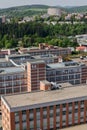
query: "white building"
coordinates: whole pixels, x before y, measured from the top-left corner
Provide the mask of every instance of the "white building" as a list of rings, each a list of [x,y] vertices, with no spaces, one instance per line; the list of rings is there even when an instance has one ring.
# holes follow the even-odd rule
[[[57,8],[49,8],[47,13],[49,13],[47,14],[51,16],[54,15],[61,16],[62,14],[62,10]]]

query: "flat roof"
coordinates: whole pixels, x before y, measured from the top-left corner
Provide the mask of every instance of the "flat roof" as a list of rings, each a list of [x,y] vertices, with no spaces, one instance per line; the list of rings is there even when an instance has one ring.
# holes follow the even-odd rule
[[[60,129],[61,130],[87,130],[87,124],[81,124],[83,125],[79,125],[66,128]]]
[[[52,58],[56,58],[54,57],[58,58],[58,56],[50,54],[45,55],[47,54],[43,55],[41,55],[31,56],[35,59],[43,59]]]
[[[5,68],[0,68],[0,76],[2,74],[15,73],[24,72],[24,69],[20,67],[9,67]]]
[[[47,52],[54,51],[58,51],[67,50],[71,50],[69,48],[65,48],[59,47],[57,48],[53,47],[55,48],[52,48],[48,49],[50,48],[40,49],[33,49],[27,50],[25,51],[30,53],[35,52],[44,52],[49,51]]]
[[[70,67],[74,67],[78,66],[85,65],[84,63],[80,63],[72,61],[70,62],[64,62],[51,64],[47,64],[47,67],[50,68],[54,69],[59,68]]]
[[[43,91],[28,93],[29,92],[21,94],[20,94],[1,96],[3,97],[5,102],[7,102],[7,105],[8,103],[10,108],[11,108],[27,106],[35,105],[39,104],[52,102],[57,101],[61,101],[69,99],[72,99],[80,97],[82,98],[83,96],[83,98],[87,96],[87,85],[78,85],[80,86],[68,87],[58,90]]]
[[[45,61],[41,59],[42,60],[36,60],[38,59],[34,60],[31,60],[26,63],[38,64],[41,63],[45,63]]]
[[[3,62],[9,62],[5,59],[7,58],[0,58],[0,63]]]
[[[7,55],[7,57],[12,58],[16,58],[14,57],[20,58],[21,57],[30,56],[30,54],[10,54],[12,55]]]
[[[43,80],[39,81],[45,84],[51,84],[49,81],[45,80]]]

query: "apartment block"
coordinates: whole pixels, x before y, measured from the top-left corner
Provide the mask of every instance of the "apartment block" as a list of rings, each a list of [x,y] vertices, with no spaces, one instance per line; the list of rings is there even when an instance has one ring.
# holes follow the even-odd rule
[[[56,130],[58,129],[81,124],[87,122],[87,87],[85,84],[84,86],[80,86],[65,88],[57,90],[51,91],[45,91],[29,93],[19,94],[6,96],[2,96],[1,100],[2,104],[2,120],[3,130]]]

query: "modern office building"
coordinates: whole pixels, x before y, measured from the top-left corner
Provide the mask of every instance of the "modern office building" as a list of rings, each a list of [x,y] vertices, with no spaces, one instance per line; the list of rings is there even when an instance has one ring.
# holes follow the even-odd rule
[[[27,89],[27,77],[26,72],[23,68],[17,67],[7,67],[9,68],[4,68],[0,69],[0,95],[5,95],[10,93],[14,94],[12,93],[21,93],[25,91],[26,93]]]
[[[8,61],[4,58],[0,58],[0,69],[10,67],[14,67],[14,65],[10,62]]]
[[[86,84],[87,82],[87,65],[84,63],[80,63],[72,61],[70,62],[62,62],[61,59],[62,61],[61,57],[49,55],[41,56],[30,56],[29,54],[26,54],[22,55],[8,56],[7,60],[3,59],[5,60],[0,59],[0,94],[6,94],[10,92],[12,93],[13,93],[12,86],[16,87],[17,85],[20,89],[20,85],[18,85],[23,83],[21,82],[25,82],[24,86],[26,86],[25,89],[26,90],[30,92],[31,91],[35,90],[39,90],[40,88],[40,81],[42,80],[46,80],[50,82],[62,83],[67,82],[68,82],[74,85],[75,84],[82,84],[82,83]],[[24,74],[24,78],[25,79],[21,78]],[[16,80],[17,82],[17,83],[15,82]],[[9,90],[6,89],[10,88],[9,89]],[[10,91],[8,92],[6,91]],[[19,92],[21,92],[20,90]],[[59,62],[61,63],[58,63]],[[51,64],[48,64],[49,63]]]
[[[40,88],[40,81],[42,80],[46,80],[50,82],[54,82],[58,84],[63,83],[69,82],[70,83],[74,85],[77,84],[86,84],[87,82],[87,65],[83,63],[73,62],[75,61],[67,62],[56,63],[50,64],[45,64],[45,62],[43,61],[36,61],[32,62],[28,62],[27,65],[27,75],[28,81],[27,79],[28,83],[28,91],[37,90],[41,89]]]
[[[79,86],[66,88],[62,88],[58,90],[53,90],[37,92],[30,93],[18,94],[6,96],[2,96],[1,100],[2,104],[2,122],[3,130],[56,130],[61,128],[66,127],[72,126],[87,122],[87,85],[83,86]]]
[[[6,55],[5,59],[1,60],[4,61],[2,60],[7,61],[11,61],[11,60],[16,63],[18,64],[25,63],[31,61],[29,62],[39,60],[44,60],[46,64],[51,63],[63,62],[62,61],[62,56],[58,56],[50,54],[42,55],[31,56],[30,54],[18,54],[12,55],[14,54],[10,55]]]
[[[40,81],[46,79],[46,64],[49,63],[54,63],[59,62],[61,61],[61,57],[51,55],[39,56],[31,56],[28,54],[23,54],[19,55],[15,54],[17,55],[6,55],[6,58],[0,58],[0,93],[1,95],[11,93],[27,91],[38,90],[40,85]],[[28,61],[28,66],[26,62]]]
[[[85,83],[87,82],[87,68],[86,64],[82,63],[74,62],[70,61],[72,62],[65,62],[52,64],[48,64],[46,68],[46,80],[59,83],[68,82],[74,85],[74,84],[78,84]]]
[[[20,93],[28,91],[29,92],[33,91],[40,90],[40,81],[45,80],[49,81],[50,82],[54,82],[58,84],[68,82],[74,85],[77,84],[86,84],[87,82],[87,65],[84,63],[72,62],[62,62],[62,60],[61,56],[53,55],[54,54],[39,55],[33,56],[29,54],[15,54],[6,56],[6,60],[4,57],[4,59],[0,58],[0,93],[1,95],[5,95],[11,93]],[[39,46],[40,50],[46,49],[46,47],[51,49],[55,47],[49,45],[49,46],[45,44],[40,44]],[[58,52],[55,48],[54,50],[55,50]],[[13,49],[12,51],[14,52]],[[61,63],[58,63],[59,62]]]
[[[18,64],[25,63],[28,61],[34,59],[28,54],[11,54],[13,55],[9,54],[11,55],[6,55],[5,58],[7,61],[11,61],[11,60],[16,63]]]

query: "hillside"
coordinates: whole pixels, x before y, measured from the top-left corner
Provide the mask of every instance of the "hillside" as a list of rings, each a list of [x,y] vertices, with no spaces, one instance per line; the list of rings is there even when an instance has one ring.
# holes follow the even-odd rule
[[[43,5],[26,5],[24,6],[18,6],[4,9],[0,9],[0,16],[5,15],[8,17],[18,17],[31,16],[41,14],[43,14],[47,12],[47,9],[51,6]],[[79,13],[83,12],[87,12],[87,6],[82,6],[74,7],[70,7],[66,6],[68,7],[54,6],[56,8],[60,8],[65,11],[69,13],[78,13],[79,11]]]
[[[87,12],[87,5],[83,6],[79,6],[75,7],[65,7],[66,11],[70,13],[82,13]]]
[[[3,9],[0,9],[0,16],[3,15],[5,15],[9,17],[18,17],[31,16],[39,14],[42,14],[47,12],[47,8],[50,6],[42,5],[27,5],[23,6],[20,6]]]

